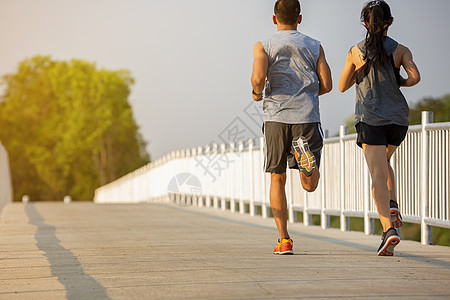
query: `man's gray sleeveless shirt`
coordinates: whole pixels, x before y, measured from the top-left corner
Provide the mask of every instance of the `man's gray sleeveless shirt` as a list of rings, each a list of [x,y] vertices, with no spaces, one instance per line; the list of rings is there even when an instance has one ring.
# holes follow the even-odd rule
[[[362,77],[361,81],[355,85],[356,95],[355,118],[356,123],[362,122],[374,126],[380,126],[394,124],[408,126],[409,107],[397,81],[392,60],[377,68],[376,69],[367,65],[364,66],[358,71],[365,74],[358,74],[357,77]],[[389,37],[386,37],[384,43],[385,48],[388,56],[391,56],[399,44]],[[356,45],[363,55],[365,53],[365,39]],[[368,71],[362,69],[369,67]]]
[[[264,121],[272,121],[291,124],[298,124],[320,122],[318,90],[319,92],[319,83],[316,71],[317,62],[320,52],[320,42],[313,39],[295,30],[284,30],[278,32],[268,39],[261,42],[268,57],[269,64],[263,104],[264,116]]]

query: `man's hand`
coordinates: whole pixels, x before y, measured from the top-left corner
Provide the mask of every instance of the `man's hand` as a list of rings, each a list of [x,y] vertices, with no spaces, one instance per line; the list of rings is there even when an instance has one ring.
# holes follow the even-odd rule
[[[252,96],[253,100],[257,101],[261,101],[263,98],[263,92],[259,93],[260,94],[255,94],[254,89],[252,92]]]

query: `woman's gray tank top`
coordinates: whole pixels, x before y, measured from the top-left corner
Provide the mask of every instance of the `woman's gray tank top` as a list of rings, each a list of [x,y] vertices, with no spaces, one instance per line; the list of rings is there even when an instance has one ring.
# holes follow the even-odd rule
[[[268,39],[261,42],[268,57],[269,64],[263,104],[264,116],[264,121],[272,121],[291,124],[298,124],[320,122],[318,91],[319,91],[319,83],[316,71],[316,67],[320,52],[320,42],[313,39],[295,30],[284,30],[278,32]]]
[[[385,63],[383,66],[376,68],[366,65],[357,70],[357,83],[355,87],[356,91],[355,119],[356,123],[362,122],[374,126],[379,126],[393,124],[408,126],[408,122],[409,108],[406,100],[400,89],[399,83],[394,70],[393,59],[390,57],[390,61]],[[392,55],[399,43],[389,37],[385,37],[384,45],[388,56]],[[365,39],[356,45],[362,53],[365,54]]]

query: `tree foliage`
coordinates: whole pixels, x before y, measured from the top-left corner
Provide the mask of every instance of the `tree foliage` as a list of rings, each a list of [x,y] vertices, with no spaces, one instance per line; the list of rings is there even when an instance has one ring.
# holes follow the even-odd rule
[[[414,105],[410,110],[409,119],[410,125],[414,125],[421,124],[421,111],[433,111],[433,122],[450,122],[450,93],[440,98],[432,98],[430,97],[424,98]]]
[[[74,199],[91,200],[95,189],[145,164],[150,160],[145,148],[146,144],[138,130],[128,100],[133,79],[127,70],[112,71],[96,68],[95,64],[81,60],[57,61],[45,56],[36,56],[20,62],[17,73],[3,76],[3,82],[6,87],[0,103],[0,139],[9,152],[14,191],[14,197],[17,201],[26,193],[33,200],[46,200],[61,199],[68,194]]]

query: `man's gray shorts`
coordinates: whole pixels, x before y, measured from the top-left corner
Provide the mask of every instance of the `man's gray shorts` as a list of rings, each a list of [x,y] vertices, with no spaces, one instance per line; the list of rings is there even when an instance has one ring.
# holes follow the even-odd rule
[[[265,122],[263,127],[265,146],[265,172],[281,174],[286,172],[286,167],[288,163],[290,169],[299,169],[294,155],[294,151],[292,144],[293,139],[301,136],[305,138],[308,143],[310,150],[315,157],[317,167],[320,166],[321,151],[323,146],[323,132],[320,123],[290,124],[275,122]]]

